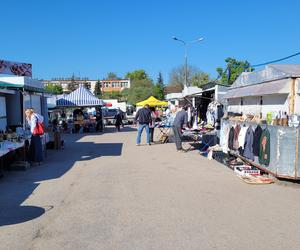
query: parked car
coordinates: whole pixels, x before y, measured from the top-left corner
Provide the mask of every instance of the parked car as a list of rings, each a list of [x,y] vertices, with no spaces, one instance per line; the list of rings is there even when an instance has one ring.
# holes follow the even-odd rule
[[[119,111],[119,109],[109,108],[104,108],[103,110],[102,108],[103,119],[105,124],[110,125],[114,125],[115,123],[115,119],[114,119],[116,115]],[[123,123],[126,124],[127,124],[126,113],[125,113],[121,111],[123,116]]]

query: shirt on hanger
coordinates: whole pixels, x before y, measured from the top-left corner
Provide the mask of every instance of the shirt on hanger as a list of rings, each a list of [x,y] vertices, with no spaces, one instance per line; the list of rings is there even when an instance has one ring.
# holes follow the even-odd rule
[[[252,126],[249,126],[249,127],[246,132],[244,148],[243,156],[253,161],[254,161],[253,146],[253,131]]]
[[[260,139],[260,143],[259,145],[260,149],[259,154],[259,162],[260,164],[269,165],[270,161],[270,134],[268,130],[269,129],[264,129],[262,132]]]

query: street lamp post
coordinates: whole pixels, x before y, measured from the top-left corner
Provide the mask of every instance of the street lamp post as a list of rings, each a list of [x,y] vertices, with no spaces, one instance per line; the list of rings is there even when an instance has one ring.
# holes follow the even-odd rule
[[[184,62],[184,86],[187,87],[188,83],[188,60],[187,58],[188,46],[194,43],[195,43],[205,40],[203,39],[205,38],[201,37],[196,40],[195,40],[188,42],[188,43],[183,40],[179,39],[175,36],[173,36],[172,39],[179,42],[183,43],[185,49]]]

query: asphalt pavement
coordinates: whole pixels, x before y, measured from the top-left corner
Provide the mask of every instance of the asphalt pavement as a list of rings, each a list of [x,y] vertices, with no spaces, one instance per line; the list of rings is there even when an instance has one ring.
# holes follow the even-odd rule
[[[48,156],[43,164],[32,168],[24,172],[6,172],[5,178],[0,180],[0,249],[161,249],[299,249],[300,243],[300,192],[299,183],[279,182],[269,185],[249,185],[238,179],[232,171],[216,161],[211,161],[195,152],[181,153],[175,151],[175,145],[171,143],[167,144],[137,147],[135,143],[136,129],[127,128],[118,133],[110,127],[104,134],[64,135],[66,142],[66,149],[58,151],[49,151]]]

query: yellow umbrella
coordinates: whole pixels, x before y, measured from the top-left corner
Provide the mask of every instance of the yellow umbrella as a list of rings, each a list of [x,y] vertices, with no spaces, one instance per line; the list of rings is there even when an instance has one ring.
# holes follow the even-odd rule
[[[164,101],[161,101],[152,96],[147,99],[143,101],[136,103],[136,106],[143,106],[147,104],[151,107],[160,106],[168,106],[168,103]]]

